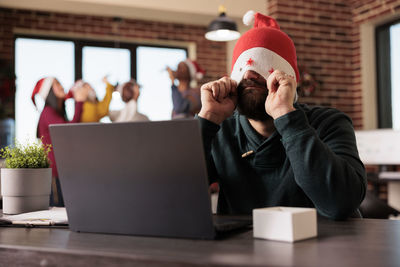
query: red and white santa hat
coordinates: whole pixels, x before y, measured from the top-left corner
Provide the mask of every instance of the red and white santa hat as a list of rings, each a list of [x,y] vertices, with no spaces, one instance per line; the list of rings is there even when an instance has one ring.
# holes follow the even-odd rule
[[[248,11],[243,18],[244,24],[249,25],[254,22],[254,27],[242,35],[237,42],[234,48],[232,61],[231,78],[238,83],[242,80],[244,73],[248,70],[252,70],[263,76],[266,80],[274,70],[280,70],[293,77],[298,81],[299,79],[299,72],[297,66],[297,60],[295,47],[293,42],[288,35],[281,30],[276,20],[272,18],[253,11]]]
[[[31,99],[35,106],[36,106],[35,99],[36,94],[38,94],[45,100],[46,100],[55,79],[54,77],[47,77],[39,80],[36,84],[32,93]]]
[[[199,81],[200,80],[204,77],[205,73],[205,70],[200,67],[196,61],[188,59],[187,58],[184,62],[188,67],[189,69],[191,80]]]

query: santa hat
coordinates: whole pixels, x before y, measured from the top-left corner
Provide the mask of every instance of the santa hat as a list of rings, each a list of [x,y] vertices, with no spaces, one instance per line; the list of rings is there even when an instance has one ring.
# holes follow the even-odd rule
[[[199,81],[200,80],[204,77],[205,71],[205,70],[200,67],[196,61],[188,59],[187,58],[184,62],[188,67],[189,68],[190,76],[191,80]]]
[[[45,101],[47,97],[53,84],[55,78],[53,77],[47,77],[39,80],[36,84],[31,97],[32,101],[36,107],[35,99],[35,95],[38,94],[39,94]]]
[[[299,72],[297,66],[297,60],[295,47],[293,42],[287,34],[280,30],[278,23],[272,18],[253,11],[248,11],[243,18],[244,24],[249,25],[254,22],[254,27],[242,35],[237,42],[234,48],[232,61],[231,78],[238,83],[242,80],[244,73],[249,70],[253,70],[263,76],[266,80],[273,71],[279,69],[299,81]]]

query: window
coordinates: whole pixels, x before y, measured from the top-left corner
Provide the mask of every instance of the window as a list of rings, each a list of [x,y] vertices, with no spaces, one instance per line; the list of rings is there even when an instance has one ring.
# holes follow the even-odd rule
[[[392,116],[393,128],[400,130],[400,22],[390,27],[390,31],[391,63],[391,73],[392,103]]]
[[[69,41],[42,40],[38,39],[17,38],[15,42],[15,68],[16,78],[15,115],[16,122],[15,124],[16,138],[19,142],[24,143],[28,141],[36,139],[36,131],[40,113],[44,105],[44,101],[40,97],[36,97],[37,109],[31,101],[32,92],[37,81],[45,76],[53,76],[57,78],[67,91],[74,81],[74,43]],[[73,109],[67,108],[67,116],[73,116]]]
[[[150,120],[167,120],[171,118],[172,109],[171,88],[171,82],[166,67],[168,66],[174,70],[181,60],[185,60],[186,56],[186,51],[182,49],[147,47],[141,46],[137,48],[137,74],[138,83],[142,86],[141,93],[138,104],[138,109],[149,117]]]
[[[74,81],[81,78],[90,83],[95,90],[98,98],[102,99],[105,93],[105,86],[101,79],[107,75],[109,80],[112,84],[127,82],[131,77],[137,79],[138,83],[142,85],[140,97],[138,103],[138,110],[146,115],[152,120],[167,120],[171,118],[172,107],[171,90],[171,83],[165,67],[176,68],[179,62],[187,58],[187,50],[184,48],[141,45],[129,43],[103,42],[98,41],[45,39],[27,36],[18,36],[15,40],[15,72],[17,77],[16,86],[16,137],[18,141],[23,142],[36,138],[37,123],[44,103],[40,97],[36,97],[38,109],[32,104],[31,95],[36,82],[41,78],[49,76],[55,76],[64,87],[66,92],[70,89]],[[114,93],[110,106],[111,111],[123,108],[124,104],[118,93]],[[74,100],[66,100],[67,117],[72,120],[74,113]],[[101,122],[109,122],[109,118],[103,118]]]
[[[123,83],[129,80],[131,77],[136,79],[141,86],[141,93],[138,102],[138,111],[148,116],[150,120],[167,120],[171,118],[172,109],[171,84],[166,68],[167,65],[175,69],[179,62],[183,60],[187,57],[187,50],[183,48],[149,46],[136,44],[107,42],[83,41],[76,41],[78,53],[82,53],[80,58],[78,54],[76,59],[79,63],[81,57],[82,67],[76,66],[76,77],[81,77],[90,83],[96,91],[98,98],[101,100],[105,93],[105,87],[101,80],[104,75],[109,75],[109,79],[111,83]],[[112,101],[110,105],[110,110],[117,110],[123,108],[124,104],[121,99],[119,93],[114,93]],[[109,118],[103,118],[101,122],[109,122]],[[81,68],[82,72],[78,72]]]
[[[387,128],[400,129],[400,78],[398,74],[400,73],[400,53],[399,49],[400,45],[400,21],[381,26],[376,29],[377,64],[378,100],[378,124],[379,128]]]
[[[106,92],[104,83],[102,82],[102,78],[106,76],[111,84],[121,84],[127,81],[131,78],[131,57],[129,49],[101,47],[84,46],[82,50],[82,79],[90,84],[95,89],[98,99],[103,99]],[[119,93],[114,93],[110,105],[110,110],[118,110],[124,108],[124,103],[121,98]],[[105,117],[100,121],[105,122],[110,122],[109,118]]]

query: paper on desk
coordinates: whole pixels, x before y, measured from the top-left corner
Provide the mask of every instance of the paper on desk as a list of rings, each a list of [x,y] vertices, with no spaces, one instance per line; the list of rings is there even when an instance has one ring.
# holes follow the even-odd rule
[[[4,215],[0,218],[10,221],[12,224],[21,225],[68,225],[68,220],[66,210],[65,208],[53,207],[48,210],[44,210],[26,213],[15,215]]]

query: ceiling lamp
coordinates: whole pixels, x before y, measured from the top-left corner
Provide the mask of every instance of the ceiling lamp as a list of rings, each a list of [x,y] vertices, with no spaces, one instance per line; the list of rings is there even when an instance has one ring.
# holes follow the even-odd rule
[[[218,10],[219,14],[219,17],[214,20],[209,24],[205,38],[212,41],[230,41],[238,39],[240,37],[240,33],[237,30],[237,26],[235,22],[231,19],[227,17],[226,16],[226,9],[225,7],[221,5]]]

